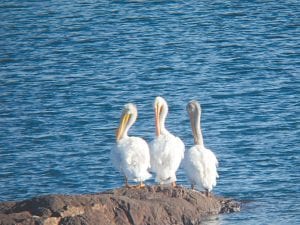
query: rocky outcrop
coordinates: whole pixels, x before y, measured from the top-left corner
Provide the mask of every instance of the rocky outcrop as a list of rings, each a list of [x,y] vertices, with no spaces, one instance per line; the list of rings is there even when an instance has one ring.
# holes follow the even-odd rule
[[[203,193],[179,186],[175,188],[170,187],[148,186],[142,189],[128,188],[122,188],[95,194],[73,195],[50,195],[38,197],[23,201],[17,202],[4,202],[0,203],[0,225],[14,224],[31,225],[134,225],[160,225],[179,224],[188,225],[199,224],[205,216],[238,211],[240,210],[240,203],[230,199],[214,196],[206,197]]]

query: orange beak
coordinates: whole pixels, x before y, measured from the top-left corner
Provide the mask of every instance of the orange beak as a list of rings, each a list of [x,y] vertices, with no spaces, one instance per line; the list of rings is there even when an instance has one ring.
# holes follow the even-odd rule
[[[162,108],[161,106],[157,105],[155,107],[155,118],[156,132],[156,136],[159,136],[161,132],[160,127],[160,115]]]

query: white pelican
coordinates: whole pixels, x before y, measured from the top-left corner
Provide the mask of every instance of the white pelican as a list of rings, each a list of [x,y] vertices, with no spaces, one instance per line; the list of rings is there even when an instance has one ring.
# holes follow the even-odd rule
[[[165,121],[168,111],[168,106],[166,101],[161,97],[156,97],[154,104],[155,115],[156,127],[156,135],[155,139],[151,142],[150,147],[151,163],[151,167],[152,171],[156,173],[156,182],[159,182],[159,184],[167,184],[171,183],[174,188],[176,185],[176,172],[180,165],[182,158],[183,160],[185,147],[183,142],[177,137],[171,134],[165,127]]]
[[[140,182],[140,184],[136,186],[140,188],[145,186],[142,182],[151,177],[151,174],[147,171],[150,167],[150,157],[148,144],[142,138],[136,137],[131,137],[127,135],[129,129],[133,124],[136,120],[137,116],[137,109],[135,105],[131,103],[127,103],[124,107],[121,118],[119,127],[116,132],[116,146],[112,149],[111,154],[111,158],[114,165],[120,172],[124,174],[125,178],[125,187],[132,187],[128,185],[128,179],[136,182]]]
[[[218,160],[212,151],[204,147],[203,138],[200,125],[201,109],[200,105],[197,101],[193,100],[188,103],[187,108],[190,118],[193,136],[195,145],[185,152],[185,157],[183,162],[183,166],[188,177],[191,183],[192,190],[196,184],[197,189],[202,190],[204,189],[207,197],[211,191],[216,184],[216,178],[218,178],[217,168],[218,164]]]

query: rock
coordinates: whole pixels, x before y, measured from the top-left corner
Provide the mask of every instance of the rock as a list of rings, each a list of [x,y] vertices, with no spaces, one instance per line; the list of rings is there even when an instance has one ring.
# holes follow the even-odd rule
[[[20,224],[25,225],[127,225],[162,225],[177,224],[190,225],[199,224],[205,216],[223,213],[235,212],[240,210],[240,203],[230,199],[214,196],[210,197],[206,197],[203,193],[179,186],[175,188],[170,187],[148,186],[142,189],[128,188],[121,188],[96,194],[74,195],[51,195],[36,197],[31,199],[18,202],[4,202],[0,203],[0,225]]]

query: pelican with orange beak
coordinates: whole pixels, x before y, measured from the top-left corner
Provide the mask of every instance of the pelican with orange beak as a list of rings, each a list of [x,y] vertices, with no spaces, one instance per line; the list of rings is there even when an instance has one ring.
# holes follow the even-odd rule
[[[128,131],[137,119],[137,109],[135,105],[131,103],[127,103],[124,107],[121,117],[120,124],[116,132],[116,146],[112,149],[111,154],[112,163],[120,172],[124,174],[125,178],[125,187],[136,187],[140,188],[145,186],[143,182],[151,177],[151,174],[147,171],[150,167],[150,156],[149,149],[148,145],[146,141],[139,137],[128,136]],[[131,180],[135,182],[139,182],[139,185],[135,186],[131,186],[128,184],[128,180]]]
[[[151,164],[151,170],[157,174],[155,180],[160,184],[170,184],[170,182],[174,188],[176,185],[176,172],[179,167],[184,155],[185,146],[181,139],[175,136],[168,131],[165,127],[165,122],[168,112],[168,107],[167,103],[164,98],[160,97],[156,97],[154,103],[155,119],[156,131],[156,135],[155,139],[151,142],[150,146]]]
[[[208,149],[204,146],[202,133],[200,125],[201,109],[200,105],[197,101],[193,100],[188,103],[187,108],[188,113],[189,113],[192,130],[195,145],[185,152],[185,156],[183,162],[183,166],[189,180],[190,180],[192,189],[196,186],[197,190],[205,190],[207,197],[213,188],[216,184],[216,180],[218,177],[217,167],[218,165],[218,161],[215,155],[212,151]]]

